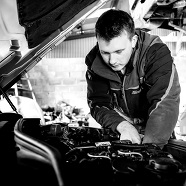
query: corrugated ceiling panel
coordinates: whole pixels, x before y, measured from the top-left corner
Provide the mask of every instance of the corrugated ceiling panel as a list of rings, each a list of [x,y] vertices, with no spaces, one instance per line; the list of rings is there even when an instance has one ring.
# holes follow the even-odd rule
[[[91,49],[96,43],[96,38],[94,37],[89,37],[87,38],[78,39],[72,40],[64,41],[53,50],[49,52],[46,56],[46,58],[84,58]]]
[[[169,34],[173,31],[169,30],[158,28],[159,29],[155,29],[149,32],[150,33],[154,35],[165,36],[169,35]]]

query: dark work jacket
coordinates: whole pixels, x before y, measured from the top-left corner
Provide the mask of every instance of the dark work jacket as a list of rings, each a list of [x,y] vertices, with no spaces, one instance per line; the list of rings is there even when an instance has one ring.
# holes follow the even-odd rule
[[[87,87],[87,99],[90,109],[91,114],[95,120],[105,128],[109,128],[116,132],[117,125],[124,120],[128,121],[139,129],[145,129],[144,134],[144,139],[150,143],[166,144],[170,137],[173,131],[177,121],[179,112],[180,92],[180,86],[177,72],[170,51],[166,45],[162,42],[158,36],[154,36],[140,30],[136,30],[136,34],[138,38],[137,44],[126,67],[126,72],[122,81],[118,74],[118,73],[112,70],[109,66],[105,64],[101,56],[97,45],[90,51],[86,57],[85,62],[88,68],[86,73]],[[135,121],[139,121],[137,125]]]

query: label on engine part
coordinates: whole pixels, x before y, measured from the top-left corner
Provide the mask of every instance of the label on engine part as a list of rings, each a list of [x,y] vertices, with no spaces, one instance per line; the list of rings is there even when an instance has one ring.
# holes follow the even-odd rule
[[[68,127],[79,127],[79,124],[77,123],[70,123],[69,122]]]
[[[99,146],[110,146],[112,144],[108,141],[103,141],[105,142],[97,142],[94,144],[98,147]]]

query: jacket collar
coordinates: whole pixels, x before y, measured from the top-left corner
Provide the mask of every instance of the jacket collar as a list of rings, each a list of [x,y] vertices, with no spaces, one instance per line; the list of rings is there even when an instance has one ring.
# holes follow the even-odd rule
[[[94,72],[95,73],[104,78],[111,80],[116,81],[120,83],[121,83],[121,81],[119,77],[116,72],[112,70],[109,66],[105,64],[99,52],[99,49],[96,56],[96,58],[94,60],[92,65],[91,68]]]

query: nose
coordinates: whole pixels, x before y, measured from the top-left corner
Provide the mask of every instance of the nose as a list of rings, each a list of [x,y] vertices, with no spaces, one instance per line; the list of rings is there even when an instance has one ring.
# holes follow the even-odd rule
[[[114,54],[110,54],[109,59],[109,61],[110,65],[114,66],[117,62],[116,58]]]

